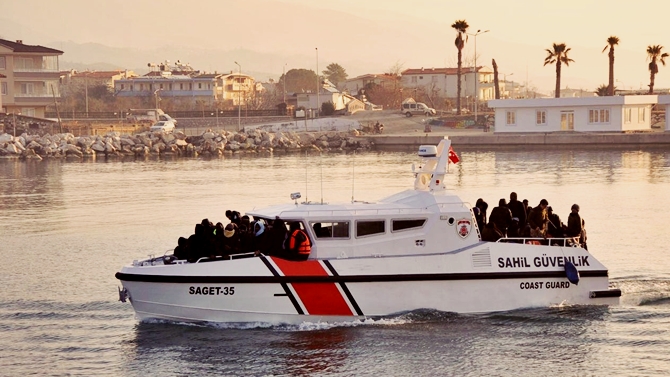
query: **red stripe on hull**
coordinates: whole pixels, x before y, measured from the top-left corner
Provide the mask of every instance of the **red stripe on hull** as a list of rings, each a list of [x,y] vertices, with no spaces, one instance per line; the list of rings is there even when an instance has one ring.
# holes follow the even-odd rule
[[[354,315],[338,289],[335,283],[291,283],[292,286],[305,307],[308,315],[342,315],[349,316]],[[285,276],[328,276],[322,265],[317,261],[301,261],[297,262],[276,258],[272,258],[273,261]]]

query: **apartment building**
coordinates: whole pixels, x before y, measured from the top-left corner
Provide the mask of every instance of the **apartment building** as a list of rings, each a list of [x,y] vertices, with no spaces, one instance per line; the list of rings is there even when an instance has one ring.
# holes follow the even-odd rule
[[[181,65],[171,67],[167,64],[161,64],[158,70],[152,71],[143,76],[118,79],[114,81],[114,90],[117,96],[126,97],[155,96],[157,103],[160,98],[177,98],[195,101],[201,101],[210,105],[227,101],[233,105],[244,104],[251,98],[254,92],[263,89],[261,85],[256,83],[252,76],[244,74],[231,72],[227,74],[219,73],[203,73]]]
[[[439,96],[452,98],[457,97],[458,68],[421,68],[419,69],[408,69],[402,72],[401,81],[403,89],[420,89],[428,93],[434,93]],[[495,98],[495,93],[493,81],[493,71],[489,68],[480,66],[475,69],[474,67],[462,67],[461,74],[461,97],[478,97],[480,101],[487,100]],[[475,80],[478,80],[476,91],[475,88]]]
[[[44,117],[46,107],[54,103],[54,98],[60,97],[59,88],[59,81],[60,75],[58,57],[64,53],[58,50],[38,45],[26,45],[21,40],[11,41],[0,38],[0,106],[2,111],[9,114],[18,114],[35,117]]]

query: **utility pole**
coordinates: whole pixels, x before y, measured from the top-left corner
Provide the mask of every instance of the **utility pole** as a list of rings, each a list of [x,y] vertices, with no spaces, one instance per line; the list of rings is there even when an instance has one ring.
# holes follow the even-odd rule
[[[241,128],[241,76],[241,65],[237,62],[233,62],[237,65],[238,65],[238,76],[237,80],[238,84],[238,127],[237,131],[239,132]]]
[[[316,72],[317,86],[316,90],[317,98],[317,102],[316,117],[318,118],[320,107],[320,99],[319,94],[320,96],[320,81],[319,77],[318,58],[318,48],[315,48],[316,52]]]

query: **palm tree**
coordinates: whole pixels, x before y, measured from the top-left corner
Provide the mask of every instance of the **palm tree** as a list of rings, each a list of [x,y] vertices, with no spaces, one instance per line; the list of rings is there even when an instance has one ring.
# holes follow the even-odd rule
[[[468,23],[464,20],[457,20],[450,26],[458,32],[455,41],[455,45],[458,50],[457,81],[457,115],[461,115],[461,80],[462,58],[462,50],[464,46],[467,39],[467,34],[465,41],[463,37],[469,27]]]
[[[560,87],[561,67],[563,63],[567,66],[569,66],[569,62],[575,62],[567,56],[568,52],[572,49],[566,47],[566,43],[561,43],[559,44],[553,43],[552,49],[546,49],[548,54],[544,61],[544,65],[551,64],[556,64],[556,77],[555,98],[560,98]]]
[[[602,85],[601,85],[593,92],[598,96],[608,96],[609,94],[609,86],[604,84]]]
[[[665,58],[668,57],[668,53],[662,53],[663,46],[659,45],[649,45],[646,50],[650,61],[648,68],[650,72],[649,94],[653,94],[653,90],[654,86],[655,76],[658,72],[658,68],[657,61],[660,61],[665,67]]]
[[[609,81],[607,95],[612,97],[614,94],[614,46],[619,44],[619,38],[615,36],[610,36],[607,40],[607,44],[604,48],[602,52],[604,52],[609,46],[609,51],[608,55],[609,57]]]

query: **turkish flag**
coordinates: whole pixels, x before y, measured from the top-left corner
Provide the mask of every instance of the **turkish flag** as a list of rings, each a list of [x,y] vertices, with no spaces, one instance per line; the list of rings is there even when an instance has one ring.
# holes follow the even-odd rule
[[[458,163],[460,160],[458,156],[455,152],[451,146],[449,148],[448,155],[449,161],[453,163],[454,164]]]

